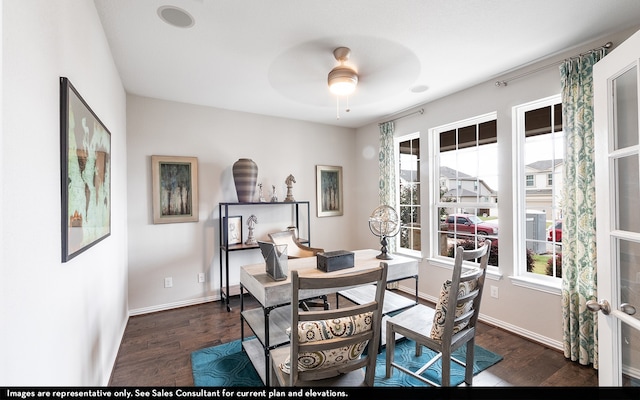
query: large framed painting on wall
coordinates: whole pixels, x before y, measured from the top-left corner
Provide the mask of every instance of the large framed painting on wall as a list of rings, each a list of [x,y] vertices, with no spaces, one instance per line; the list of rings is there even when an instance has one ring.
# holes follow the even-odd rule
[[[92,110],[67,78],[60,77],[60,93],[61,113],[60,117],[61,133],[61,211],[62,241],[62,262],[66,262],[90,248],[110,235],[111,211],[111,135],[109,131]]]
[[[198,165],[196,157],[163,156],[153,155],[152,160],[153,221],[156,224],[186,222],[195,222],[199,221],[198,210]]]
[[[329,166],[317,165],[316,170],[317,196],[317,217],[339,216],[343,215],[343,195],[342,172],[342,167],[338,166]]]

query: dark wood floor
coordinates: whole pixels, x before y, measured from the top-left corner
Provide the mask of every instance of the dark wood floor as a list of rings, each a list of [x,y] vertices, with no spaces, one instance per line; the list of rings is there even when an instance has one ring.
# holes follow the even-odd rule
[[[193,386],[190,354],[196,350],[240,339],[240,298],[236,296],[231,298],[232,311],[228,313],[220,301],[131,317],[125,331],[110,382],[110,386]],[[530,341],[501,329],[481,323],[476,336],[476,344],[503,356],[503,360],[474,377],[474,386],[598,386],[597,371],[590,366],[583,366],[567,360],[561,352]],[[249,296],[245,296],[245,308],[258,306]],[[245,328],[245,336],[252,334]]]

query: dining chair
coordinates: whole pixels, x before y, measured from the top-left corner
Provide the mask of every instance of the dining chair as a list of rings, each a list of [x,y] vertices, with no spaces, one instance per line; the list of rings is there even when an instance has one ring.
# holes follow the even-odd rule
[[[289,345],[272,349],[270,353],[271,365],[270,386],[373,386],[374,381],[378,341],[381,330],[381,315],[388,265],[382,261],[379,266],[361,271],[323,276],[305,276],[303,272],[291,271],[292,304],[298,304],[299,300],[307,297],[309,292],[320,289],[336,289],[366,285],[377,284],[376,297],[370,302],[328,310],[306,310],[300,307],[292,307],[291,316],[290,341]]]
[[[386,323],[386,378],[391,377],[395,368],[433,386],[450,386],[451,366],[452,361],[465,367],[465,384],[472,386],[476,324],[479,313],[491,241],[487,239],[482,246],[476,249],[466,250],[460,245],[456,250],[452,278],[444,282],[440,294],[439,299],[434,308],[419,304],[388,319]],[[394,360],[395,342],[399,336],[416,342],[415,357],[422,356],[422,345],[432,350],[437,354],[420,368],[414,370]],[[441,382],[437,382],[424,376],[423,373],[434,365],[439,360],[441,360]],[[466,344],[466,355],[463,361],[452,357],[452,353]],[[462,265],[473,260],[475,262],[473,266]]]

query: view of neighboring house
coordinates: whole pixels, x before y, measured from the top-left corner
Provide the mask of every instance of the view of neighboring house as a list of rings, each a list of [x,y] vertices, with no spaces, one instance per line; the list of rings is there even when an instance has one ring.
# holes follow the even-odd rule
[[[528,210],[543,211],[546,215],[546,220],[551,221],[562,219],[562,194],[560,190],[554,190],[554,179],[556,188],[563,187],[563,159],[556,159],[554,160],[542,160],[531,163],[525,166],[526,194],[526,206]],[[552,205],[554,203],[561,206],[554,212]]]
[[[497,203],[498,193],[491,188],[485,181],[456,170],[445,166],[440,166],[440,179],[441,197],[445,202],[449,199],[458,199],[458,202],[463,203],[467,202],[472,203]],[[497,209],[482,208],[478,210],[478,216],[492,216],[496,217]],[[451,210],[458,212],[475,213],[475,210]]]
[[[563,173],[563,159],[541,160],[526,165],[525,173],[526,187],[526,199],[527,209],[545,212],[547,221],[558,220],[562,218],[561,208],[554,212],[552,205],[554,197],[556,204],[562,205],[562,192],[553,189],[554,180],[558,187],[562,187]],[[485,181],[443,165],[440,169],[440,186],[443,199],[451,199],[458,198],[460,203],[470,202],[497,203],[498,192],[493,190]],[[480,209],[478,216],[496,216],[497,209]],[[460,212],[474,212],[471,210],[456,210]]]

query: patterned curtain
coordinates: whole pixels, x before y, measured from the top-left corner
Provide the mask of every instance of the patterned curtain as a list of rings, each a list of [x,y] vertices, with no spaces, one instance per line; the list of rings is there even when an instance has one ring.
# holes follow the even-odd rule
[[[565,357],[584,365],[593,364],[594,368],[598,368],[597,345],[597,314],[586,309],[586,302],[596,298],[596,247],[594,142],[593,119],[593,89],[592,66],[606,54],[604,49],[565,61],[560,67],[562,92],[563,118],[565,138],[563,232],[562,243],[562,296],[564,351]]]
[[[395,209],[396,207],[396,192],[395,169],[394,134],[394,121],[389,121],[379,125],[380,131],[379,166],[379,205],[388,205]],[[387,248],[389,253],[393,253],[396,247],[395,240],[389,240]]]

